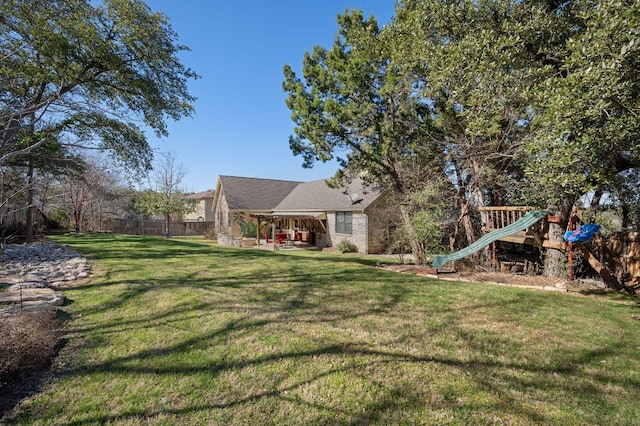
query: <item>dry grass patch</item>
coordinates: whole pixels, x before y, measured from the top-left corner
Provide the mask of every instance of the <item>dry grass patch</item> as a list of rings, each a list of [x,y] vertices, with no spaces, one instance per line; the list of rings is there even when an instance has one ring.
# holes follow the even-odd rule
[[[57,352],[62,337],[61,322],[55,310],[46,310],[30,312],[26,311],[0,317],[0,416],[6,411],[10,410],[19,400],[37,389],[43,372]]]

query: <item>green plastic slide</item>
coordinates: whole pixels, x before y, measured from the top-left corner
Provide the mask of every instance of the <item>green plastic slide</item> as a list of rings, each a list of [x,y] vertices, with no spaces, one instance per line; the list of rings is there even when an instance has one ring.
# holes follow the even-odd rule
[[[456,252],[446,255],[438,255],[434,256],[432,264],[435,269],[440,269],[445,263],[466,257],[480,250],[493,242],[502,238],[516,233],[526,229],[539,221],[548,215],[549,211],[539,210],[534,210],[529,212],[520,219],[513,223],[502,228],[496,230],[485,235],[469,246]]]

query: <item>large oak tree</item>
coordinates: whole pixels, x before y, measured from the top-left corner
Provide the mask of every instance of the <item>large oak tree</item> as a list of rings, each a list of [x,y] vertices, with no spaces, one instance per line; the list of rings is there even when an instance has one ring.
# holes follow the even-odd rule
[[[167,134],[166,120],[189,116],[193,111],[193,97],[188,93],[187,81],[198,76],[179,61],[178,54],[188,48],[179,44],[166,16],[161,13],[152,12],[144,2],[137,0],[105,0],[100,3],[84,0],[8,0],[0,2],[0,155],[0,165],[13,157],[31,152],[54,136],[61,145],[97,148],[107,151],[132,170],[145,171],[150,167],[152,154],[142,129],[147,126],[161,136]],[[26,146],[19,144],[32,135],[38,135]]]

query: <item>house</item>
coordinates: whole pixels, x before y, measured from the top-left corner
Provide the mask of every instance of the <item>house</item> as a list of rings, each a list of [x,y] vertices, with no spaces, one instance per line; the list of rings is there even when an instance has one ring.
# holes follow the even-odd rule
[[[243,237],[239,220],[256,223],[256,228],[262,228],[259,217],[263,217],[262,222],[266,221],[271,222],[271,218],[266,219],[266,215],[271,215],[276,206],[301,182],[228,176],[220,175],[218,179],[213,202],[214,220],[214,225],[218,238],[218,242],[223,245],[232,245],[234,240]],[[243,235],[244,237],[257,238],[257,244],[264,234],[256,231],[256,236]]]
[[[386,227],[381,215],[377,214],[385,208],[383,190],[363,186],[362,182],[357,180],[345,188],[330,188],[324,180],[305,182],[226,176],[219,176],[213,205],[215,226],[220,244],[230,245],[242,238],[253,238],[254,244],[259,244],[260,239],[276,239],[305,242],[313,246],[324,247],[334,246],[344,240],[351,242],[363,253],[379,253],[385,248],[383,243]],[[248,235],[243,235],[243,231],[247,231]]]
[[[214,222],[213,208],[214,192],[215,191],[210,190],[189,194],[183,197],[184,201],[190,206],[190,211],[182,216],[184,221]]]

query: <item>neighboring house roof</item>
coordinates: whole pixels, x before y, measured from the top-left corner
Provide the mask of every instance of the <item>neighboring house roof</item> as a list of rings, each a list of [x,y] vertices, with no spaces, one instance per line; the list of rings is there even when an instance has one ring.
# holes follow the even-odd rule
[[[359,211],[364,209],[377,199],[382,193],[381,189],[364,187],[360,179],[356,179],[345,188],[330,188],[327,184],[325,179],[298,184],[274,209],[274,213],[281,211]]]
[[[189,194],[184,196],[185,201],[186,200],[196,200],[209,199],[213,199],[216,191],[210,190],[207,191],[205,191]]]
[[[227,176],[219,175],[220,184],[230,210],[269,211],[273,210],[292,190],[302,182],[267,179]]]

